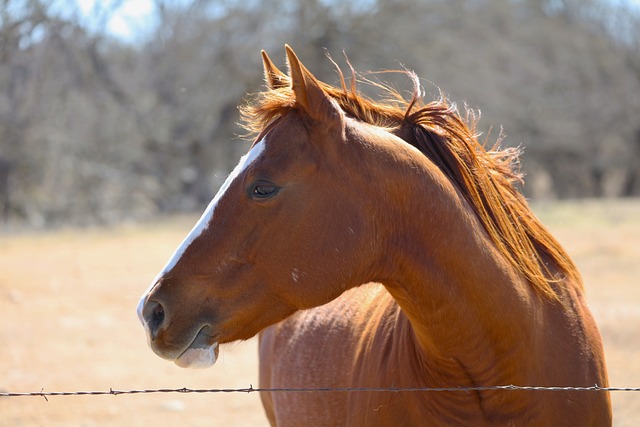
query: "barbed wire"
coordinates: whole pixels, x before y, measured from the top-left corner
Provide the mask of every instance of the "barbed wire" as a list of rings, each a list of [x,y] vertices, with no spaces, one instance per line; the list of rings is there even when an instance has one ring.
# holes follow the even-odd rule
[[[247,388],[228,388],[196,389],[186,388],[139,389],[121,390],[115,389],[91,391],[46,391],[42,390],[38,392],[0,392],[0,397],[30,397],[39,396],[48,401],[48,397],[59,396],[82,396],[115,395],[149,394],[160,393],[194,393],[198,394],[213,393],[259,393],[270,392],[274,393],[289,392],[302,392],[306,393],[315,392],[322,393],[331,392],[450,392],[497,391],[543,391],[560,392],[564,391],[591,392],[640,392],[640,387],[602,387],[597,385],[584,387],[578,386],[523,386],[511,385],[467,387],[391,387],[387,388],[363,387],[333,388],[329,387],[309,388],[255,388],[251,385]]]

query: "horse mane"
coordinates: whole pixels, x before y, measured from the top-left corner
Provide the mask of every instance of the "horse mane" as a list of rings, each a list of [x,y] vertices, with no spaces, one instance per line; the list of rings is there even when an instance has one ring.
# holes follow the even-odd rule
[[[582,287],[580,274],[568,254],[535,216],[516,186],[523,180],[518,168],[520,149],[499,147],[502,134],[490,149],[477,141],[476,125],[479,116],[467,108],[464,120],[459,114],[455,104],[450,104],[444,96],[424,104],[422,87],[416,74],[406,70],[389,72],[406,74],[413,84],[413,95],[408,101],[396,90],[387,85],[361,79],[386,93],[387,98],[381,101],[374,101],[357,90],[354,68],[349,89],[340,68],[336,65],[341,82],[340,89],[320,81],[322,87],[347,115],[360,121],[387,129],[421,151],[450,179],[473,209],[497,249],[515,269],[527,279],[538,293],[554,301],[561,301],[556,284],[564,280],[569,280]],[[256,94],[240,107],[243,127],[251,134],[257,134],[276,119],[296,109],[295,96],[287,81],[282,81],[280,86]]]

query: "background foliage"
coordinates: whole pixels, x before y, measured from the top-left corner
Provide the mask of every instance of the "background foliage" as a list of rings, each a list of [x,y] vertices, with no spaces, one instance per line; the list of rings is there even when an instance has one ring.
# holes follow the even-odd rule
[[[161,213],[200,210],[210,199],[245,147],[239,137],[237,106],[245,94],[262,88],[259,49],[264,49],[283,66],[283,43],[290,43],[307,66],[325,81],[336,82],[335,71],[325,57],[325,49],[340,62],[343,49],[358,71],[408,67],[422,76],[428,93],[437,97],[438,87],[453,100],[482,110],[481,129],[493,140],[502,126],[507,136],[506,144],[524,146],[523,168],[527,175],[524,193],[533,198],[621,197],[640,196],[640,13],[626,3],[598,0],[364,0],[349,2],[337,0],[200,1],[155,0],[153,22],[135,41],[122,41],[106,30],[106,21],[123,3],[95,4],[90,22],[74,3],[39,0],[0,0],[0,222],[37,226],[106,223],[145,218]]]

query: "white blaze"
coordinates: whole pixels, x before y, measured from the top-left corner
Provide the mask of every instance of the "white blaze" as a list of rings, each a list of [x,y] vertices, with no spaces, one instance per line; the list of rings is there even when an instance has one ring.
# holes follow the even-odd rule
[[[160,276],[169,271],[175,266],[191,243],[207,229],[210,223],[216,207],[218,203],[232,183],[245,169],[257,159],[264,149],[264,139],[259,142],[246,154],[241,158],[239,163],[230,174],[220,188],[218,192],[214,197],[196,224],[175,252],[172,257],[159,275]]]
[[[214,213],[216,206],[235,179],[245,171],[261,154],[264,150],[265,144],[265,137],[253,146],[251,150],[241,158],[238,164],[224,182],[204,212],[191,231],[176,250],[166,265],[152,282],[141,298],[137,308],[137,313],[140,320],[144,325],[142,310],[148,294],[161,276],[170,271],[178,262],[192,242],[208,228]]]

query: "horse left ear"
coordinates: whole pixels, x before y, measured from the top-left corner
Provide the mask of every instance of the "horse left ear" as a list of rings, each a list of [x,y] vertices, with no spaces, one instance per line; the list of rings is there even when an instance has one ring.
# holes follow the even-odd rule
[[[293,50],[287,44],[285,46],[290,72],[291,86],[296,98],[296,105],[304,111],[309,116],[316,121],[324,123],[330,123],[332,122],[341,123],[343,115],[342,111],[332,98],[322,89],[321,84],[299,60]]]
[[[264,77],[268,88],[272,90],[284,87],[288,87],[290,83],[290,80],[288,76],[277,68],[263,49],[261,53],[263,61],[264,71]]]

